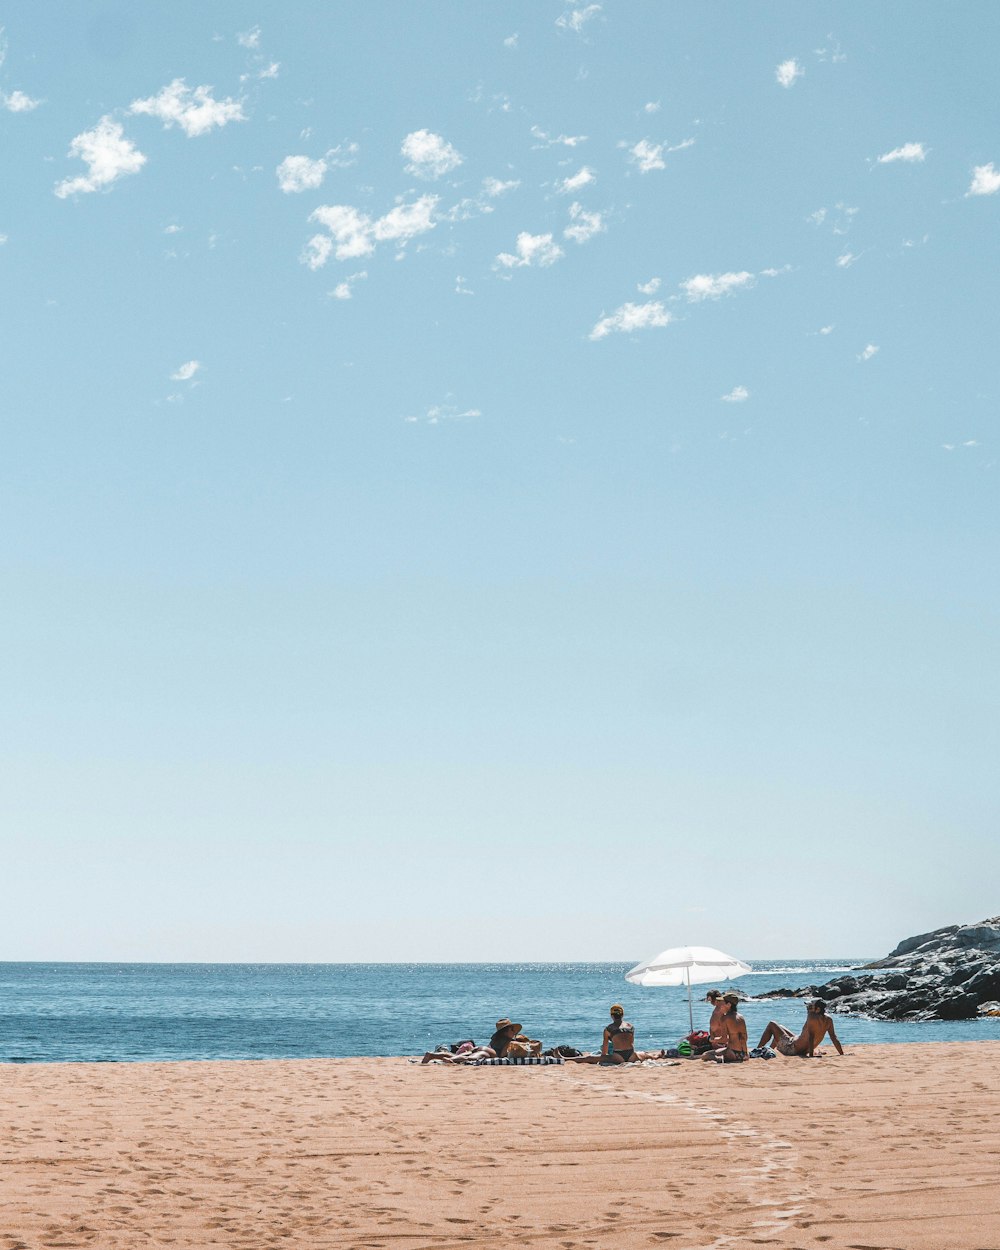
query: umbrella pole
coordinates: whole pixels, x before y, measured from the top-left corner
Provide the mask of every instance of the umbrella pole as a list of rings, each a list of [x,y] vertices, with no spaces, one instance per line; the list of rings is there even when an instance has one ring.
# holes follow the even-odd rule
[[[691,992],[690,969],[689,966],[686,971],[688,993],[689,1009],[689,1031],[693,1033],[693,1013]]]

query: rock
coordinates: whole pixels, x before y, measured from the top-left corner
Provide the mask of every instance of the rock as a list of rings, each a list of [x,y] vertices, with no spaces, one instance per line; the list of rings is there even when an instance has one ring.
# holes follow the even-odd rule
[[[971,925],[951,925],[901,941],[889,955],[865,966],[855,975],[842,975],[821,986],[811,986],[798,990],[781,989],[762,994],[761,998],[824,998],[832,1011],[842,1014],[861,1014],[879,1019],[896,1020],[971,1019],[1000,1012],[1000,915]]]

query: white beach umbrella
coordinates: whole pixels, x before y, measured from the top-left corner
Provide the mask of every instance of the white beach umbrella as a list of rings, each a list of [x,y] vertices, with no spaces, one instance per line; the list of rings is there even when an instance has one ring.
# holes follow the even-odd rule
[[[687,985],[690,1027],[693,1033],[693,1015],[691,985],[737,978],[752,971],[749,965],[714,948],[693,946],[667,949],[656,956],[635,966],[624,975],[627,982],[644,986],[678,986]]]

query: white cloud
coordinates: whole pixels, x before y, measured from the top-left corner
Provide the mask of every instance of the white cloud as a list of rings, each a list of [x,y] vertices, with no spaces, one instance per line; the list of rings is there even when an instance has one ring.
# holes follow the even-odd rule
[[[32,111],[40,105],[42,101],[31,97],[18,89],[10,93],[0,93],[0,106],[13,113],[19,113]]]
[[[775,71],[775,78],[779,85],[785,88],[790,88],[796,80],[804,75],[805,71],[795,58],[790,58],[779,64]]]
[[[333,298],[340,300],[350,300],[353,296],[353,287],[360,281],[367,279],[367,271],[361,271],[351,275],[338,284],[330,293]]]
[[[734,403],[740,403],[744,402],[749,398],[750,392],[744,385],[737,385],[728,393],[720,397],[723,402]]]
[[[755,278],[752,273],[744,271],[714,275],[706,274],[696,275],[680,284],[690,302],[697,302],[707,299],[716,299],[735,291],[748,288],[754,284]]]
[[[966,193],[966,197],[972,196],[991,195],[1000,191],[1000,171],[991,163],[974,167],[972,181]]]
[[[519,37],[518,33],[514,33],[503,40],[503,46],[510,49],[515,49],[518,45]]]
[[[427,179],[436,179],[453,170],[463,163],[463,158],[459,152],[441,136],[426,129],[422,129],[406,135],[401,147],[401,153],[407,160],[406,170],[415,176]]]
[[[212,86],[200,86],[193,89],[188,88],[183,78],[177,78],[155,96],[133,101],[129,108],[130,113],[154,116],[163,121],[166,129],[178,124],[188,137],[196,137],[206,134],[215,127],[222,127],[232,121],[246,121],[242,103],[234,99],[216,100],[211,96]]]
[[[899,162],[913,163],[922,162],[926,159],[927,151],[923,143],[910,142],[879,156],[876,161],[881,164]]]
[[[9,236],[5,233],[0,233],[0,246],[4,245],[9,241]]]
[[[696,141],[692,136],[675,145],[667,147],[667,154],[685,150],[695,145]]]
[[[630,160],[637,165],[641,173],[645,173],[666,168],[662,157],[664,144],[654,144],[644,138],[636,143],[629,151]]]
[[[261,31],[260,25],[256,25],[246,32],[238,33],[236,37],[238,44],[244,48],[256,50],[260,47]]]
[[[309,220],[318,222],[327,228],[333,239],[318,235],[309,240],[301,259],[312,269],[322,268],[333,253],[339,261],[371,255],[380,241],[404,242],[436,227],[435,212],[440,199],[433,195],[424,195],[412,203],[399,205],[375,220],[350,205],[322,205],[311,214]]]
[[[127,174],[136,173],[146,162],[146,158],[124,134],[122,125],[105,115],[92,130],[83,132],[72,140],[68,154],[83,160],[88,167],[88,173],[58,183],[53,191],[59,199],[79,193],[89,193],[108,186]]]
[[[176,234],[182,232],[183,228],[182,226],[175,224],[169,224],[164,228],[163,233],[169,235]]]
[[[660,301],[651,301],[643,304],[628,302],[617,309],[614,313],[599,320],[590,332],[589,338],[593,341],[599,340],[613,333],[630,333],[639,329],[667,326],[673,319],[672,314],[668,312]]]
[[[643,107],[643,111],[647,114],[655,114],[659,112],[661,108],[661,101],[648,101]]]
[[[556,190],[558,194],[574,193],[597,180],[596,175],[590,167],[584,165],[575,175],[569,176],[556,185]]]
[[[594,3],[579,9],[569,9],[556,19],[557,27],[580,33],[587,22],[593,20],[601,11],[602,5]]]
[[[491,198],[495,198],[509,191],[517,189],[520,185],[520,180],[513,180],[503,181],[493,177],[485,177],[482,184],[485,194]]]
[[[865,362],[871,359],[879,352],[880,348],[873,344],[869,343],[857,357],[858,361]]]
[[[552,233],[533,235],[527,232],[522,232],[517,235],[514,254],[502,253],[497,256],[497,264],[507,269],[532,266],[546,267],[553,264],[564,255],[563,250],[554,242]]]
[[[789,263],[781,267],[769,267],[760,271],[760,276],[772,278],[791,271],[792,267]]]
[[[640,293],[650,295],[655,293],[661,287],[661,279],[658,277],[653,277],[648,282],[637,284],[637,289]]]
[[[859,257],[855,254],[849,251],[838,256],[835,263],[838,267],[847,268],[854,264]]]
[[[572,136],[564,134],[557,136],[552,136],[536,125],[532,125],[530,131],[533,137],[540,141],[537,146],[553,146],[560,145],[573,148],[586,141],[588,136],[582,135]]]
[[[600,213],[585,211],[580,203],[575,202],[568,208],[572,224],[564,230],[564,237],[569,238],[579,244],[585,243],[595,235],[606,230],[606,226]]]
[[[463,411],[453,404],[445,404],[431,406],[423,416],[408,416],[403,419],[409,423],[424,423],[434,425],[450,420],[476,419],[482,416],[481,409],[471,408]]]
[[[201,367],[201,363],[196,360],[191,360],[179,366],[177,370],[170,375],[170,380],[184,382],[192,380]]]
[[[834,331],[835,327],[833,324],[828,324],[828,325],[821,327],[818,333],[821,335],[825,336],[830,334]]]
[[[291,155],[284,158],[276,170],[280,190],[285,193],[295,193],[318,188],[322,183],[327,170],[327,163],[323,158],[314,160],[305,155]]]
[[[318,234],[308,240],[299,259],[313,271],[323,267],[327,262],[334,249],[334,241],[328,235]]]
[[[264,68],[259,71],[257,77],[262,80],[275,79],[279,76],[280,66],[280,62],[272,62]]]

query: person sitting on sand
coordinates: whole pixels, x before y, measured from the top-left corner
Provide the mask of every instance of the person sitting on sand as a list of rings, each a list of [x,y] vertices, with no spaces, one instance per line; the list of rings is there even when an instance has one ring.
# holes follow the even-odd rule
[[[508,1018],[502,1018],[496,1021],[496,1029],[490,1040],[489,1046],[494,1052],[496,1057],[501,1058],[506,1057],[506,1052],[511,1042],[520,1031],[521,1027],[520,1023],[514,1023]]]
[[[634,1046],[635,1040],[634,1025],[624,1020],[624,1008],[619,1004],[613,1004],[610,1010],[611,1022],[604,1028],[600,1053],[567,1057],[567,1062],[615,1065],[665,1057],[665,1051],[637,1051]]]
[[[728,1005],[724,1000],[722,991],[718,989],[711,989],[706,995],[706,1001],[711,1003],[713,1009],[708,1028],[709,1037],[712,1045],[725,1045],[725,1027],[722,1023],[729,1009]]]
[[[773,1045],[782,1056],[813,1057],[817,1046],[822,1042],[824,1037],[828,1035],[838,1054],[843,1056],[844,1050],[836,1035],[832,1020],[826,1014],[826,1002],[818,999],[807,1004],[807,1017],[800,1036],[795,1037],[791,1030],[773,1021],[769,1022],[757,1046]]]
[[[739,997],[735,992],[730,991],[720,997],[725,1009],[721,1018],[719,1037],[712,1037],[712,1048],[702,1056],[704,1060],[726,1063],[745,1062],[748,1058],[747,1026],[744,1018],[738,1009]]]

